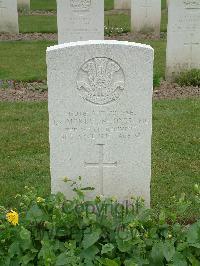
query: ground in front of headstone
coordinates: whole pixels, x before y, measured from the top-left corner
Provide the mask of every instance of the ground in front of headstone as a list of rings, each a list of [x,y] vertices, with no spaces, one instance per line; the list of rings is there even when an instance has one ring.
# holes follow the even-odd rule
[[[6,89],[0,88],[0,102],[13,101],[47,101],[48,95],[47,89],[45,89],[46,85],[45,82],[35,82],[31,83],[25,82],[21,82],[9,85]],[[184,86],[182,87],[175,83],[171,83],[164,81],[163,81],[160,86],[161,87],[154,88],[154,96],[153,94],[154,99],[173,99],[192,98],[196,98],[200,97],[200,88],[198,87],[188,86]]]

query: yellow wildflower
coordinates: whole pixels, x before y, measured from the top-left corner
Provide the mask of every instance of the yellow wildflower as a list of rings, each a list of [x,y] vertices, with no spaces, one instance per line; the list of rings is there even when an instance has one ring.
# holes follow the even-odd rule
[[[7,221],[11,223],[12,225],[16,226],[17,225],[19,221],[19,217],[18,213],[12,210],[11,211],[7,213],[6,217]]]
[[[41,203],[45,202],[45,199],[41,198],[42,197],[37,197],[37,203]]]

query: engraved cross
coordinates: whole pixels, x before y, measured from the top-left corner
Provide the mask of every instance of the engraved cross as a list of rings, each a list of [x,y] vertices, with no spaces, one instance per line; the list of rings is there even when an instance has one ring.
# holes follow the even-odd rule
[[[153,7],[152,6],[149,2],[149,0],[145,0],[145,4],[141,7],[144,8],[145,8],[146,12],[145,18],[146,17],[147,19],[148,15],[149,8]]]
[[[103,196],[104,192],[103,189],[104,185],[103,174],[104,167],[117,167],[117,161],[112,163],[106,162],[108,163],[104,162],[104,144],[97,144],[99,151],[99,157],[98,162],[90,163],[85,162],[85,167],[97,167],[99,171],[99,177],[101,181],[101,193]]]
[[[185,42],[184,45],[184,46],[189,48],[190,50],[190,63],[192,63],[193,59],[193,51],[194,53],[193,49],[195,45],[200,46],[200,42],[194,42],[193,39],[194,34],[190,34],[190,41],[189,42]]]

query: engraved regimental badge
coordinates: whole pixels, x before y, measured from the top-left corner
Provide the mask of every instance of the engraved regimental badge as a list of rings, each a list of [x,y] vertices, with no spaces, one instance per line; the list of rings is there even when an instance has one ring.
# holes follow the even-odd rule
[[[118,63],[108,58],[100,57],[96,57],[98,58],[93,58],[83,64],[80,69],[78,74],[77,81],[77,86],[81,96],[86,100],[94,104],[103,105],[114,101],[118,99],[123,91],[124,90],[125,82],[124,74],[122,69]]]
[[[70,0],[70,5],[73,10],[77,11],[81,11],[88,10],[90,8],[91,4],[91,0]]]
[[[186,9],[200,9],[200,0],[184,0],[184,4]]]

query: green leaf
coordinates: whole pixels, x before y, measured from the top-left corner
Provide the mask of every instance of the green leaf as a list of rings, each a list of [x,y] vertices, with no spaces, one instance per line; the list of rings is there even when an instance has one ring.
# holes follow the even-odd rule
[[[177,252],[174,254],[173,260],[173,264],[171,265],[176,266],[188,266],[187,262],[183,255]]]
[[[105,254],[111,252],[114,248],[113,244],[109,243],[102,246],[101,254]]]
[[[19,246],[19,242],[17,241],[15,242],[13,242],[10,246],[8,251],[11,257],[11,258],[15,256],[15,255],[19,255],[20,257],[21,251]]]
[[[167,241],[169,242],[164,243],[163,249],[163,253],[165,258],[167,261],[168,262],[170,262],[175,253],[174,243],[172,242],[171,242]]]
[[[69,265],[67,263],[67,259],[66,252],[65,253],[61,253],[57,258],[55,266],[56,264],[56,266],[60,266]]]
[[[33,221],[40,222],[46,220],[47,217],[46,216],[42,210],[37,206],[39,205],[35,205],[31,207],[27,213],[26,218],[29,222],[35,222]]]
[[[22,257],[20,263],[21,261],[22,265],[28,265],[28,263],[29,263],[34,260],[34,259],[36,255],[36,254],[29,253],[27,254],[26,255]]]
[[[113,260],[106,258],[104,261],[103,265],[106,266],[119,266],[119,264],[114,260]]]
[[[187,241],[191,247],[192,246],[198,248],[200,248],[200,222],[198,222],[194,224],[190,226],[190,227],[187,234]]]
[[[29,241],[31,237],[31,235],[30,231],[29,231],[23,227],[21,227],[20,236],[20,237],[22,240],[26,240]]]
[[[82,244],[83,244],[84,249],[86,249],[90,247],[98,241],[100,237],[101,231],[100,229],[97,229],[89,233],[85,232]]]
[[[32,245],[31,236],[31,232],[26,229],[23,227],[21,227],[20,234],[20,239],[21,239],[20,243],[20,247],[24,250],[30,249],[31,245]]]
[[[154,265],[158,266],[162,266],[163,264],[164,257],[163,252],[163,243],[161,242],[159,243],[155,243],[152,249],[151,254],[152,261],[154,264]]]
[[[126,260],[124,263],[125,266],[138,266],[137,262],[136,264],[132,259],[130,260]]]

